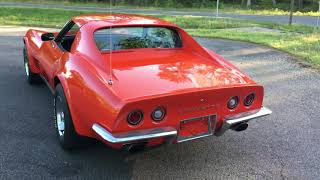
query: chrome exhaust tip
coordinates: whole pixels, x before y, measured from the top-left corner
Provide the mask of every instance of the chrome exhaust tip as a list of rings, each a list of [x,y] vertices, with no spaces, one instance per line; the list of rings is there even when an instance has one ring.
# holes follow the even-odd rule
[[[146,148],[147,143],[136,143],[132,144],[127,144],[123,146],[123,149],[128,152],[131,153],[139,152],[145,150]]]
[[[246,130],[248,128],[248,124],[246,123],[240,123],[238,124],[237,124],[231,127],[231,129],[238,132]]]

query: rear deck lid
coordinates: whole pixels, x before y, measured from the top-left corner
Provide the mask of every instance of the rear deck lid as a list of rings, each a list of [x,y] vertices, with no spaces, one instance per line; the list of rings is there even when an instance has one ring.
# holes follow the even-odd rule
[[[113,65],[114,83],[112,87],[115,93],[124,100],[132,99],[150,96],[154,96],[164,94],[189,92],[193,90],[207,89],[210,88],[214,89],[219,88],[243,85],[255,84],[255,82],[253,81],[244,74],[237,70],[222,64],[212,59],[208,59],[194,53],[185,51],[181,49],[170,50],[156,49],[142,49],[140,50],[129,51],[118,53],[113,53]],[[110,54],[103,54],[105,60],[108,60]]]

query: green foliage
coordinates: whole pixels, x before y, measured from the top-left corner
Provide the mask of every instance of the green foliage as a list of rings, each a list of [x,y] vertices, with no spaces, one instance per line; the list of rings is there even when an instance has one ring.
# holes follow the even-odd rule
[[[147,48],[148,46],[145,39],[142,39],[138,37],[134,37],[126,39],[123,40],[119,43],[123,50],[124,49],[141,48]]]
[[[154,7],[169,7],[173,8],[194,7],[198,8],[211,6],[212,7],[214,6],[216,1],[214,0],[196,0],[198,1],[192,0],[111,0],[113,5],[124,5],[135,6],[142,7],[140,6],[147,7],[145,6]],[[110,0],[50,0],[53,1],[65,3],[67,2],[72,3],[100,3],[109,4]],[[42,2],[44,0],[38,0],[38,2]],[[37,0],[36,0],[32,0],[30,1],[37,2]]]

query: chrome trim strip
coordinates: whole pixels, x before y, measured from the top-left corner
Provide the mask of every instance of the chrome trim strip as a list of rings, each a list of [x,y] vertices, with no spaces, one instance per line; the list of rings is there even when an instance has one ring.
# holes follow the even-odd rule
[[[136,131],[127,133],[117,134],[119,135],[114,135],[109,132],[104,128],[98,124],[94,123],[96,124],[93,124],[92,129],[101,137],[105,140],[111,143],[124,143],[142,140],[154,138],[164,137],[171,136],[176,136],[177,134],[177,130],[174,130],[176,129],[170,127],[153,129],[147,130]]]
[[[211,136],[214,134],[210,133],[212,134],[206,134],[198,136],[192,137],[187,139],[183,139],[176,142],[179,143],[180,143],[193,140],[202,138]]]
[[[216,136],[221,136],[223,134],[234,125],[237,124],[244,122],[247,122],[253,119],[263,117],[272,114],[272,111],[269,109],[265,107],[262,107],[260,110],[256,111],[252,114],[241,117],[229,117],[225,119],[223,123],[221,128],[217,131],[215,133]]]
[[[261,117],[269,115],[273,112],[272,111],[265,107],[262,107],[257,113],[243,117],[237,118],[231,118],[227,119],[227,123],[232,125],[235,124],[239,123],[240,122],[246,121],[259,117]]]

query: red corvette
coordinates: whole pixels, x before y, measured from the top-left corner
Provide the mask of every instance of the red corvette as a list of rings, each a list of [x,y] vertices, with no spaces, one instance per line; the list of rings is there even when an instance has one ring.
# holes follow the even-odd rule
[[[40,79],[46,83],[54,95],[55,128],[62,147],[68,149],[77,146],[82,139],[88,137],[98,139],[115,148],[126,148],[147,147],[170,143],[178,143],[213,135],[220,136],[229,129],[237,131],[242,131],[246,129],[250,120],[271,114],[271,111],[263,106],[264,89],[237,68],[217,54],[199,45],[193,38],[180,28],[168,22],[158,19],[144,16],[119,14],[107,15],[85,15],[73,17],[58,33],[49,33],[32,29],[27,32],[24,38],[24,63],[27,80],[30,84],[38,83]]]

